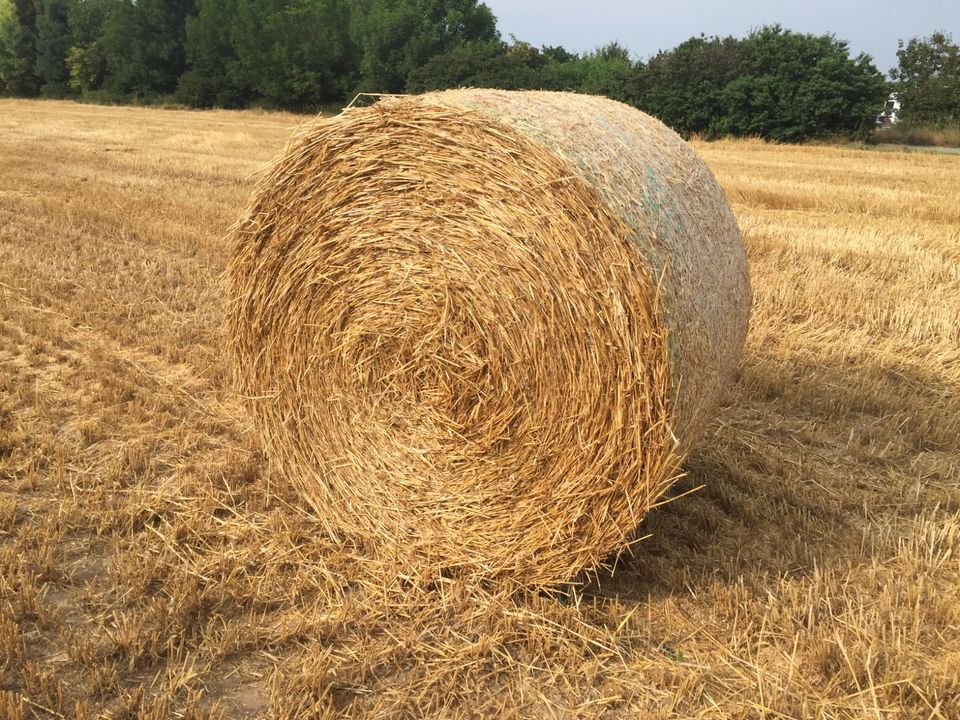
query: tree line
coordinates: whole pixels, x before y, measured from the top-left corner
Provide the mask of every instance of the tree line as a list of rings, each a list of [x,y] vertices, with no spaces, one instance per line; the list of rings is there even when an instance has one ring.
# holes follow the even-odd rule
[[[357,92],[420,92],[461,86],[564,90],[605,95],[640,107],[686,135],[753,135],[785,141],[840,134],[865,134],[891,88],[868,55],[852,55],[846,42],[829,35],[800,34],[775,26],[759,28],[743,38],[696,37],[641,62],[616,42],[586,54],[502,38],[491,10],[478,0],[0,0],[0,94],[24,97],[76,98],[104,102],[174,102],[196,107],[243,107],[255,104],[278,109],[310,110],[344,103]],[[905,110],[926,122],[960,120],[960,85],[956,46],[946,34],[901,44],[894,85],[902,91]]]

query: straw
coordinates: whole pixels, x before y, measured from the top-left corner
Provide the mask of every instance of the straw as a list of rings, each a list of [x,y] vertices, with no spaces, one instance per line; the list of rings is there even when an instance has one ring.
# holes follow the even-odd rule
[[[677,477],[682,457],[711,413],[738,363],[751,301],[742,241],[725,198],[704,164],[675,134],[648,116],[613,101],[574,94],[469,90],[414,97],[392,97],[314,123],[296,135],[257,190],[234,235],[227,281],[231,302],[227,330],[235,358],[236,378],[279,475],[294,483],[333,536],[426,573],[512,579],[525,585],[557,584],[599,564],[629,543],[637,524]]]

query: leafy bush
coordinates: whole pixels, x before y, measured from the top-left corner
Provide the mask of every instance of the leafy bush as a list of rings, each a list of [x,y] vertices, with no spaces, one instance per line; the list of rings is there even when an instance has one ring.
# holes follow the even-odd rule
[[[757,136],[780,141],[794,141],[837,134],[863,134],[871,128],[873,118],[887,91],[882,76],[865,54],[851,59],[847,44],[829,35],[818,36],[796,33],[774,26],[754,31],[746,39],[692,38],[673,51],[660,53],[638,71],[636,79],[636,103],[684,134],[700,133],[709,138],[726,135]]]
[[[71,89],[81,94],[93,91],[100,87],[106,74],[107,66],[106,58],[98,44],[94,42],[84,47],[73,47],[68,51],[66,60],[69,71],[69,85]]]
[[[873,142],[921,146],[960,147],[960,123],[935,127],[902,122],[895,125],[883,127],[877,130],[872,139]]]

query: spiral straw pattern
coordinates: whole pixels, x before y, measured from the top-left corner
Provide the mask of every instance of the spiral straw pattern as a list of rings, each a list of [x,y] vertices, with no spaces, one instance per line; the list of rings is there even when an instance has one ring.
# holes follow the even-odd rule
[[[467,90],[390,99],[313,122],[295,136],[259,187],[232,237],[233,253],[228,269],[228,328],[238,380],[266,449],[282,477],[294,483],[333,535],[422,572],[508,577],[527,585],[563,582],[626,546],[643,515],[660,500],[736,368],[746,334],[750,297],[744,248],[725,197],[705,165],[680,138],[650,116],[610,100],[564,93]]]

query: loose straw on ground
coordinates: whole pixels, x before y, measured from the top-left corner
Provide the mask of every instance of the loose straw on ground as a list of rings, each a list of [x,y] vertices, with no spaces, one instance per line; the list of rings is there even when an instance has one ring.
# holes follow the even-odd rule
[[[507,577],[526,585],[561,583],[625,547],[638,523],[674,480],[684,454],[708,419],[738,362],[746,333],[750,296],[744,247],[726,199],[706,166],[680,138],[652,117],[608,99],[564,93],[468,90],[390,99],[316,122],[297,134],[259,187],[234,236],[227,277],[231,303],[228,324],[240,386],[279,474],[295,484],[332,534],[424,573],[470,573],[483,578]]]

